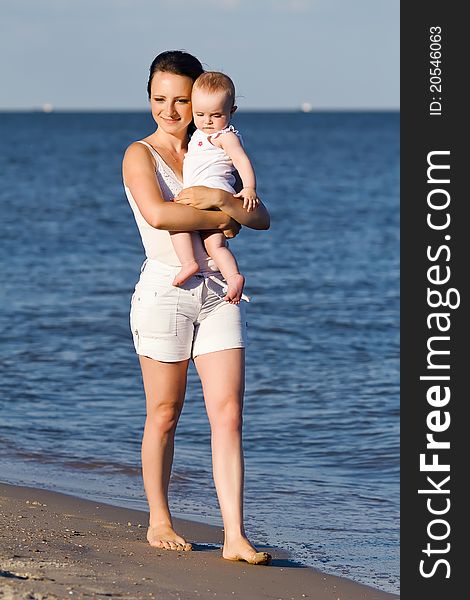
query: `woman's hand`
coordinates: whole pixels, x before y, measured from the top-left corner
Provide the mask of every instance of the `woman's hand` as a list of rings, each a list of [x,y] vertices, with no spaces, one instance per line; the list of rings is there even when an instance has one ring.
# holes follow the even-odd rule
[[[223,232],[226,238],[232,238],[236,236],[239,232],[241,228],[241,226],[238,222],[231,218],[227,229],[223,230]]]
[[[182,190],[174,199],[175,202],[193,207],[202,210],[218,209],[222,201],[222,197],[226,193],[222,190],[220,190],[203,186],[194,186]]]
[[[223,192],[222,201],[219,206],[219,210],[228,215],[234,219],[243,226],[259,230],[265,230],[270,228],[270,220],[269,213],[261,200],[257,196],[257,205],[253,210],[247,211],[243,206],[243,200],[234,196],[227,192]]]

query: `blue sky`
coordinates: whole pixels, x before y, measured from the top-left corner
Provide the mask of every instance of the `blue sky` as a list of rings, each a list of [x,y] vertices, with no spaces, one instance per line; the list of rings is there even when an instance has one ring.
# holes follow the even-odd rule
[[[3,32],[0,37],[1,63],[0,109],[35,109],[50,101],[57,109],[145,109],[147,105],[145,88],[149,65],[156,54],[167,49],[184,49],[196,55],[207,69],[223,70],[235,80],[239,109],[297,109],[303,101],[318,109],[397,109],[399,105],[399,0],[0,0],[0,17]]]

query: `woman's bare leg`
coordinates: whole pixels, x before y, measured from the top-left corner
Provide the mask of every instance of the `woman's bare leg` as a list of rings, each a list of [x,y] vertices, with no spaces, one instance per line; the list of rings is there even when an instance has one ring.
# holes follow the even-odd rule
[[[197,356],[194,362],[201,380],[207,412],[211,427],[213,474],[224,525],[224,537],[223,557],[232,560],[245,560],[252,563],[268,563],[272,557],[266,552],[258,552],[246,537],[243,520],[244,457],[242,442],[242,421],[245,357],[243,348],[235,348]]]
[[[176,275],[171,285],[177,286],[183,283],[193,275],[199,271],[199,266],[195,258],[191,234],[190,232],[170,232],[170,237],[176,254],[182,265],[180,270]]]
[[[191,545],[174,531],[168,503],[168,491],[174,452],[174,437],[177,424],[183,406],[186,387],[188,360],[172,363],[163,363],[140,355],[140,361],[146,397],[147,414],[142,442],[142,466],[144,485],[150,511],[149,525],[147,538],[151,546],[173,550],[191,550]]]
[[[201,237],[208,255],[214,260],[218,268],[226,280],[228,288],[224,299],[230,303],[236,304],[240,303],[245,281],[244,275],[240,274],[238,265],[235,257],[226,245],[225,237],[222,232],[201,232]]]

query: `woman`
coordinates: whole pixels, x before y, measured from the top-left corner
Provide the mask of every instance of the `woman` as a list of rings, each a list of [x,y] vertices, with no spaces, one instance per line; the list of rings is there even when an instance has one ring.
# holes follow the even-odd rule
[[[242,442],[242,416],[244,385],[244,349],[246,340],[244,306],[224,302],[219,273],[203,248],[198,230],[222,230],[228,238],[236,236],[241,224],[256,229],[268,229],[270,216],[262,203],[252,213],[245,210],[240,199],[225,191],[200,187],[187,189],[182,192],[182,165],[188,142],[188,128],[192,127],[191,92],[193,82],[203,71],[200,62],[190,54],[180,51],[168,51],[157,56],[150,67],[148,90],[156,131],[144,139],[128,146],[123,162],[123,179],[127,195],[135,216],[147,256],[131,302],[130,319],[134,342],[140,361],[146,397],[147,414],[142,444],[142,463],[144,484],[150,511],[147,539],[152,546],[172,550],[192,550],[191,545],[174,530],[168,503],[168,489],[173,458],[175,429],[183,406],[189,361],[192,357],[201,381],[212,435],[213,474],[224,525],[223,559],[244,560],[253,564],[268,564],[272,556],[265,552],[258,552],[246,537],[243,521],[243,498],[244,464]],[[196,257],[202,270],[179,287],[172,286],[171,282],[181,266],[172,247],[169,231],[192,231]]]

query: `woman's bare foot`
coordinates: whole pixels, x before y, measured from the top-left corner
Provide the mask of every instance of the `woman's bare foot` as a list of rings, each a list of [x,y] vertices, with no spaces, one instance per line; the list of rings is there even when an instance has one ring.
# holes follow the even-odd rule
[[[230,303],[235,304],[239,304],[242,296],[245,280],[244,276],[239,273],[234,274],[229,276],[226,279],[228,287],[224,300]]]
[[[245,561],[251,564],[269,564],[272,559],[272,555],[266,552],[258,552],[254,546],[249,541],[245,536],[239,536],[241,537],[231,540],[230,542],[226,540],[224,544],[222,555],[224,559],[235,561]]]
[[[179,536],[170,525],[159,525],[157,526],[149,526],[147,533],[147,540],[152,547],[171,550],[186,551],[192,550],[192,545],[186,541],[183,537]]]
[[[183,283],[193,275],[199,271],[199,266],[196,260],[187,263],[183,263],[180,271],[175,277],[172,283],[173,286],[177,286]]]

